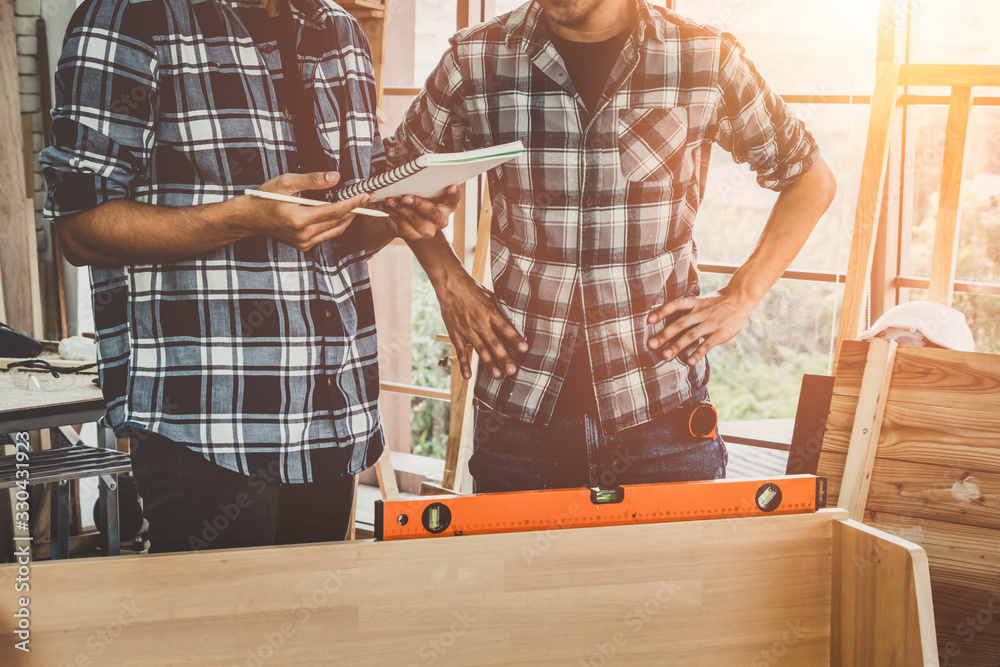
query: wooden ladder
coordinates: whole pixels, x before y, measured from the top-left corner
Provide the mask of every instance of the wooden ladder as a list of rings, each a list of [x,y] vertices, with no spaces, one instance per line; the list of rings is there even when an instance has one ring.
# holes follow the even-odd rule
[[[951,88],[931,270],[929,299],[951,306],[955,274],[961,196],[973,86],[1000,86],[1000,66],[974,65],[901,64],[881,61],[877,67],[875,90],[872,102],[842,308],[837,338],[835,364],[839,361],[843,341],[856,339],[863,330],[874,251],[874,242],[882,209],[890,144],[889,140],[901,86],[938,86]]]

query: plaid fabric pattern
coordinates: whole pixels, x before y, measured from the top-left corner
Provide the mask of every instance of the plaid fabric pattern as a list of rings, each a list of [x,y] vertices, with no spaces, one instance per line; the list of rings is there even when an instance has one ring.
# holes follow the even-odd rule
[[[614,432],[649,421],[681,403],[707,381],[707,362],[690,369],[678,360],[664,361],[644,347],[650,333],[644,319],[653,308],[670,300],[700,293],[692,226],[704,193],[712,143],[719,143],[739,162],[749,162],[761,186],[780,190],[810,168],[819,157],[815,141],[753,67],[735,38],[638,0],[639,23],[613,68],[595,115],[590,116],[550,38],[540,5],[531,2],[508,14],[457,34],[386,148],[390,164],[398,164],[424,152],[455,151],[520,140],[528,147],[525,155],[489,173],[493,207],[491,267],[495,293],[503,309],[530,344],[529,353],[516,355],[518,373],[498,380],[480,368],[475,395],[485,405],[509,417],[543,425],[549,422],[575,345],[585,346],[592,367],[602,429]],[[582,288],[584,323],[569,319],[571,298],[578,283]]]
[[[253,237],[180,262],[91,269],[101,385],[108,405],[108,421],[120,435],[132,428],[155,432],[194,449],[216,464],[244,474],[295,483],[325,480],[360,471],[374,463],[384,447],[379,415],[375,323],[366,259],[358,237],[350,233],[305,253],[265,237]],[[53,113],[53,145],[40,156],[50,191],[44,213],[55,220],[118,198],[162,206],[188,206],[223,201],[285,172],[300,171],[281,68],[276,21],[269,19],[257,0],[88,0],[78,9],[70,25],[56,76],[57,106]],[[366,177],[385,163],[376,124],[374,76],[366,39],[355,21],[339,7],[323,0],[298,0],[292,7],[297,30],[298,65],[329,169],[340,171],[344,184]]]

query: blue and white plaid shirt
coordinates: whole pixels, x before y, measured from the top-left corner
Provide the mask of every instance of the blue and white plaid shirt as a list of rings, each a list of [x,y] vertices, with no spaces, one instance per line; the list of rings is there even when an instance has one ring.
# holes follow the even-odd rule
[[[400,164],[421,153],[465,150],[519,140],[528,148],[524,155],[489,172],[492,200],[492,277],[497,300],[531,347],[526,354],[513,354],[519,372],[496,380],[481,364],[475,394],[485,405],[520,421],[548,424],[576,345],[585,345],[593,372],[600,421],[605,431],[614,432],[650,421],[682,403],[707,380],[706,360],[691,369],[677,359],[666,361],[645,347],[650,332],[644,320],[652,309],[672,299],[699,294],[697,253],[691,230],[705,190],[711,147],[717,142],[739,162],[749,162],[762,186],[778,190],[792,183],[820,158],[812,136],[762,78],[733,37],[638,0],[638,23],[615,64],[595,113],[590,115],[549,35],[547,22],[537,1],[457,35],[386,147],[391,164]],[[584,322],[571,318],[571,300],[578,285],[582,288]]]
[[[120,435],[131,428],[153,431],[196,450],[216,464],[243,474],[296,483],[324,480],[360,471],[374,463],[384,446],[378,410],[378,378],[374,313],[365,254],[358,235],[350,232],[306,254],[269,238],[254,237],[178,262],[91,269],[101,380],[110,423]],[[57,101],[53,116],[53,145],[40,156],[50,190],[45,214],[57,219],[121,198],[161,206],[187,206],[224,201],[283,173],[300,171],[277,41],[278,27],[255,0],[89,0],[76,10],[56,75]],[[373,69],[366,39],[351,16],[327,0],[299,0],[293,5],[299,69],[329,169],[340,171],[345,185],[368,176],[385,162],[376,123]]]

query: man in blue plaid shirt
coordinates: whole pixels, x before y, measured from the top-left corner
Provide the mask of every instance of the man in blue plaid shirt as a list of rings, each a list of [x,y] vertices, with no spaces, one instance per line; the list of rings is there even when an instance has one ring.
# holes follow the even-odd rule
[[[56,78],[58,103],[53,113],[53,145],[40,156],[50,188],[46,211],[71,262],[91,266],[101,385],[108,407],[107,419],[120,436],[131,435],[133,468],[153,552],[343,539],[353,499],[353,476],[374,463],[385,446],[377,406],[379,387],[374,316],[366,259],[395,235],[411,241],[430,237],[444,225],[457,202],[457,190],[426,206],[423,218],[357,218],[352,212],[368,195],[315,208],[242,196],[245,188],[325,198],[334,186],[347,185],[383,168],[384,157],[375,117],[375,86],[368,44],[357,23],[337,5],[323,0],[101,0],[86,0],[72,19]]]
[[[528,148],[523,156],[490,172],[493,295],[470,278],[442,238],[410,243],[434,284],[465,377],[471,377],[465,345],[472,345],[480,354],[474,451],[470,467],[479,492],[691,480],[724,477],[726,454],[720,437],[693,437],[685,420],[696,402],[707,400],[708,351],[738,334],[758,302],[789,266],[834,196],[835,182],[811,135],[762,78],[734,38],[641,0],[535,0],[508,14],[457,34],[386,148],[390,163],[398,164],[424,152],[455,151],[519,140]],[[692,230],[704,194],[712,144],[717,144],[754,169],[760,185],[781,192],[755,250],[722,290],[701,295]],[[418,211],[422,208],[395,201],[396,210]]]

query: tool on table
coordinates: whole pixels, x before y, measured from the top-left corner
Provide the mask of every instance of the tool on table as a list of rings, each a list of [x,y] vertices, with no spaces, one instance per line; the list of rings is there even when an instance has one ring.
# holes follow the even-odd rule
[[[607,489],[580,488],[479,494],[467,496],[426,496],[415,499],[384,500],[375,502],[375,535],[378,540],[398,540],[428,537],[549,530],[554,529],[761,516],[765,515],[811,513],[826,506],[826,478],[808,474],[773,478],[737,479],[619,486]]]
[[[309,206],[320,206],[329,205],[331,202],[310,199],[268,192],[252,189],[245,189],[244,194],[252,197],[297,204]],[[378,210],[359,207],[352,209],[352,213],[373,217],[389,217],[388,213]]]
[[[17,358],[31,358],[36,357],[42,352],[42,344],[34,338],[13,329],[5,324],[0,323],[0,357]]]

